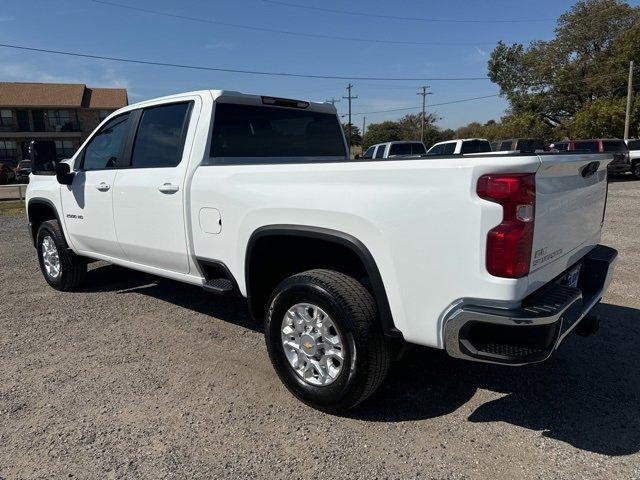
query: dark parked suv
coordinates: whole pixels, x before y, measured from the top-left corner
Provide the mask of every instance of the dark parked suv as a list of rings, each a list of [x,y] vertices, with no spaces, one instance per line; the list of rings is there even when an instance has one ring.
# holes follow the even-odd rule
[[[29,175],[31,172],[31,160],[23,160],[18,163],[16,170],[16,181],[26,183],[28,183],[29,179]]]
[[[576,140],[569,142],[568,151],[577,151],[597,153],[613,153],[613,160],[608,166],[608,173],[615,174],[625,173],[631,171],[631,165],[630,161],[629,150],[625,142],[619,139],[591,139],[589,140]]]

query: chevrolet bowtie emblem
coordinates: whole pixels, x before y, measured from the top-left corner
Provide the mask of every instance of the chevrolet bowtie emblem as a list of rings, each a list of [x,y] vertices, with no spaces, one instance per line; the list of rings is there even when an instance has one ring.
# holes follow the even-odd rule
[[[313,347],[313,343],[309,341],[303,343],[303,347],[307,349],[311,349]]]

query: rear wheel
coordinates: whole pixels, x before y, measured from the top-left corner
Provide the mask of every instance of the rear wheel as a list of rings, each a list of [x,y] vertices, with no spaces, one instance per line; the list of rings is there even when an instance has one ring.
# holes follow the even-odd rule
[[[87,262],[82,258],[76,255],[69,249],[59,224],[57,220],[50,220],[42,223],[38,230],[36,246],[37,244],[39,262],[45,280],[54,288],[61,291],[66,291],[73,290],[83,282],[87,269]]]
[[[272,294],[265,320],[265,337],[270,358],[277,373],[287,388],[298,398],[312,407],[326,411],[341,411],[351,408],[364,400],[376,390],[385,377],[389,363],[389,353],[377,315],[375,301],[363,285],[351,277],[335,271],[317,269],[291,276],[281,283]]]
[[[639,179],[640,181],[640,160],[632,165],[632,175],[633,175],[635,179]]]

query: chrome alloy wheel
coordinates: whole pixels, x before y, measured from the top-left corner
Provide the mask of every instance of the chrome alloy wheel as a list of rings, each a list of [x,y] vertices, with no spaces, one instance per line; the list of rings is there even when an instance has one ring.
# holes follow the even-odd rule
[[[281,330],[281,338],[284,351],[289,363],[298,376],[308,383],[315,386],[325,386],[331,384],[338,376],[343,368],[344,360],[344,346],[343,339],[337,327],[327,313],[317,306],[309,303],[298,303],[289,308],[282,321]]]
[[[46,236],[43,240],[41,246],[41,250],[43,262],[47,275],[52,279],[56,279],[59,277],[61,270],[61,264],[57,248],[54,241],[50,236]]]

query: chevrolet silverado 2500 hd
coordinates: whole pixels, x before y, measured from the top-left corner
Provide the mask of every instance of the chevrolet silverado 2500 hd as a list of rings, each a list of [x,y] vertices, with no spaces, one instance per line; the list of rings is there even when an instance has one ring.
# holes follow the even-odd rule
[[[213,90],[177,95],[130,105],[108,116],[71,159],[56,164],[34,145],[34,167],[27,193],[27,215],[44,278],[52,287],[65,292],[79,287],[92,258],[199,286],[214,294],[234,293],[246,297],[253,317],[264,320],[266,345],[275,370],[288,389],[301,400],[321,410],[336,411],[352,407],[374,392],[383,380],[397,344],[419,344],[445,350],[456,358],[518,366],[546,359],[573,329],[588,327],[595,319],[588,313],[602,297],[610,280],[617,251],[599,244],[607,194],[607,167],[612,154],[516,154],[504,156],[475,154],[350,161],[339,120],[333,105]]]

